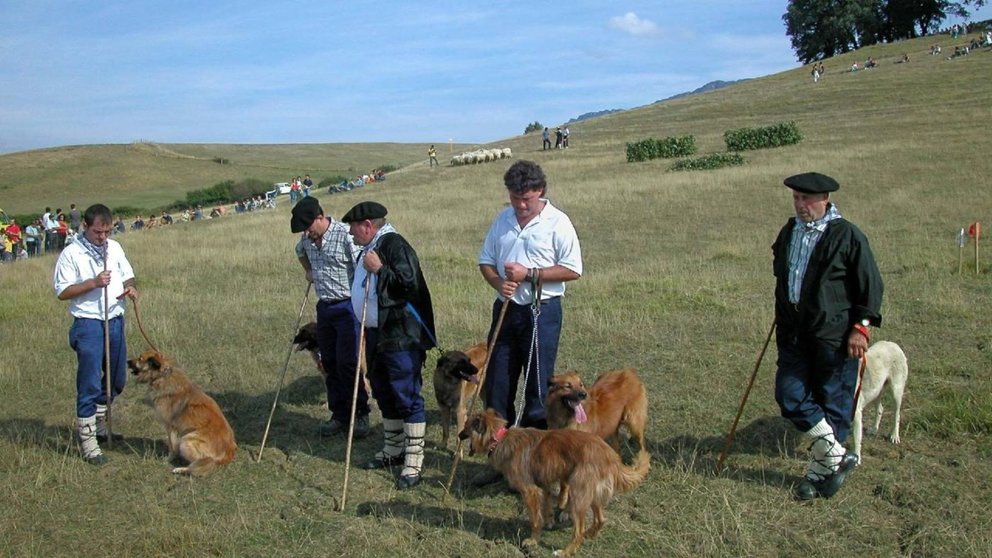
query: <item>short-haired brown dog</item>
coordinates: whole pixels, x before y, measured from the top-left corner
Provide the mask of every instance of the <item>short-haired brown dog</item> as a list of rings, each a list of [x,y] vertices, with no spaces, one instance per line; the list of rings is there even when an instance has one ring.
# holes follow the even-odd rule
[[[455,412],[456,432],[460,432],[464,427],[467,414],[467,406],[469,399],[479,387],[478,371],[483,367],[488,349],[485,341],[462,351],[448,351],[438,360],[433,379],[435,394],[441,415],[442,437],[441,447],[446,448],[448,444],[452,412]]]
[[[573,538],[564,550],[555,555],[573,556],[585,538],[594,538],[605,523],[604,510],[615,490],[628,491],[640,484],[647,476],[650,466],[650,455],[645,451],[640,452],[634,466],[624,466],[619,457],[602,439],[592,434],[574,430],[541,430],[530,428],[506,428],[506,423],[493,409],[471,416],[459,437],[470,440],[470,455],[486,452],[491,465],[505,477],[511,487],[520,493],[529,515],[532,536],[523,542],[525,546],[535,546],[545,525],[554,524],[553,508],[556,498],[560,507],[567,507],[574,526]],[[592,525],[586,530],[586,516],[591,509],[593,513]]]
[[[608,441],[615,450],[619,451],[619,430],[621,425],[625,425],[633,438],[638,440],[640,450],[645,451],[645,432],[647,417],[647,399],[645,387],[633,368],[604,372],[587,391],[576,371],[571,371],[552,377],[545,404],[549,428],[570,428],[595,434]]]
[[[176,467],[171,471],[175,474],[188,474],[194,476],[205,476],[232,461],[237,448],[233,431],[216,402],[192,383],[184,372],[176,366],[173,360],[160,352],[149,350],[136,359],[129,360],[127,364],[139,383],[147,383],[152,404],[159,419],[166,428],[170,460],[181,456],[189,465],[184,467]]]

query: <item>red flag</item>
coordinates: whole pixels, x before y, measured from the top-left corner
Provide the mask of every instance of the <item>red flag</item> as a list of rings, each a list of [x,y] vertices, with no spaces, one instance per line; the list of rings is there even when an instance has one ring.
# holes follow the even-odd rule
[[[975,240],[979,239],[981,232],[981,227],[979,222],[974,222],[976,223],[971,224],[968,229],[968,236],[977,239]]]

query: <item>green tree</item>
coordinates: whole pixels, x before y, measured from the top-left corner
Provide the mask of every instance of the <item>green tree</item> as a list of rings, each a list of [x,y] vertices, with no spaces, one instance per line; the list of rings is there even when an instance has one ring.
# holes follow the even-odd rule
[[[539,121],[535,121],[535,122],[528,124],[525,129],[524,134],[526,134],[537,131],[541,131],[544,127]]]
[[[959,2],[943,0],[789,0],[786,13],[782,17],[797,59],[804,63],[846,52],[881,41],[890,41],[928,34],[938,27],[949,15],[968,18],[968,6],[983,7],[987,0],[966,0]]]

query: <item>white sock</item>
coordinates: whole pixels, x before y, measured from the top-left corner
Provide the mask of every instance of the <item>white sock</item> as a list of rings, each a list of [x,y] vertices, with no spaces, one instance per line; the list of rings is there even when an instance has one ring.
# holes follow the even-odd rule
[[[384,438],[384,447],[375,456],[376,459],[383,460],[396,457],[402,454],[404,450],[404,442],[405,438],[404,431],[404,424],[402,419],[389,419],[383,418]]]
[[[810,450],[813,456],[807,470],[807,478],[814,480],[819,480],[836,472],[841,461],[846,452],[845,448],[837,441],[833,429],[825,419],[821,420],[804,434],[811,440]]]
[[[77,417],[77,428],[79,439],[81,454],[84,459],[92,459],[102,455],[102,451],[96,438],[96,416],[88,417]]]
[[[109,437],[106,418],[107,412],[107,405],[96,404],[96,413],[95,417],[96,421],[96,435],[102,437]]]
[[[421,471],[424,458],[424,453],[426,424],[423,422],[418,423],[404,423],[404,429],[406,440],[404,466],[400,474],[402,476],[410,476],[419,475]]]

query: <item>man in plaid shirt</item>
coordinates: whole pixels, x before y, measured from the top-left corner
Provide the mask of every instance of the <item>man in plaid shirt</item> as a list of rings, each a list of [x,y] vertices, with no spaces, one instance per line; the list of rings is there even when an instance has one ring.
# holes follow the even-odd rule
[[[354,274],[356,248],[346,225],[325,214],[315,197],[305,197],[292,209],[291,232],[303,234],[296,246],[296,253],[309,281],[313,283],[319,300],[316,307],[317,323],[317,338],[325,380],[330,418],[320,429],[321,436],[330,437],[347,431],[351,414],[351,402],[355,384],[358,353],[359,323],[351,304],[351,285]],[[354,433],[355,437],[366,437],[370,431],[368,395],[362,383],[359,383]]]

